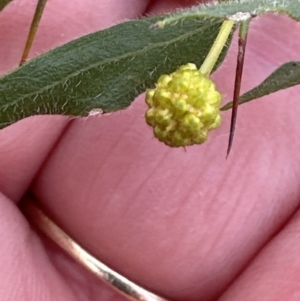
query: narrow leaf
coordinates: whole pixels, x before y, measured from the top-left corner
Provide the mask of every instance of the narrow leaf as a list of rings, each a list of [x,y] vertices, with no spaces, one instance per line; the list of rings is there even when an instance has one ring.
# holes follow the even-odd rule
[[[253,17],[267,13],[273,12],[274,13],[282,13],[286,14],[293,19],[299,21],[300,19],[300,0],[228,0],[217,4],[199,5],[187,10],[184,10],[178,13],[173,14],[164,21],[164,24],[172,23],[185,19],[183,18],[189,19],[201,16],[216,17],[233,17],[235,16],[237,20],[242,17],[242,14],[245,13],[251,14]]]
[[[300,62],[294,61],[285,64],[280,67],[276,70],[259,85],[251,90],[242,95],[239,100],[239,105],[250,101],[254,99],[259,98],[278,91],[284,89],[300,84]],[[229,102],[220,109],[224,111],[232,108],[232,102]]]
[[[103,31],[86,36],[55,49],[31,61],[0,79],[0,127],[4,127],[22,118],[36,114],[61,114],[86,116],[92,109],[99,108],[105,111],[115,111],[127,107],[137,95],[153,85],[161,74],[173,72],[178,66],[189,62],[193,62],[200,66],[207,54],[218,32],[223,19],[219,18],[200,18],[188,21],[162,29],[154,29],[150,30],[150,26],[158,20],[156,18],[124,23]],[[227,49],[224,50],[219,62],[224,58]]]

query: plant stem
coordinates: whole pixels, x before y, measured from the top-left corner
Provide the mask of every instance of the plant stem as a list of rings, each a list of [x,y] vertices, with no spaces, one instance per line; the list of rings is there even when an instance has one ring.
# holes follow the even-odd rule
[[[250,21],[252,19],[248,19],[240,24],[239,37],[238,53],[236,71],[235,83],[233,99],[232,113],[231,118],[230,133],[227,151],[227,155],[226,158],[228,158],[228,156],[232,147],[233,140],[234,136],[236,121],[237,117],[237,113],[239,101],[241,84],[242,79],[243,69],[245,54],[247,39],[249,29]]]
[[[20,66],[24,64],[25,63],[27,59],[32,45],[38,28],[39,23],[41,19],[47,0],[39,0],[37,5],[33,19],[31,25],[29,33],[27,39],[26,43],[22,56],[20,63]]]
[[[219,32],[209,52],[199,70],[203,74],[207,76],[210,74],[216,63],[227,41],[233,27],[235,23],[233,20],[225,20],[223,22]]]

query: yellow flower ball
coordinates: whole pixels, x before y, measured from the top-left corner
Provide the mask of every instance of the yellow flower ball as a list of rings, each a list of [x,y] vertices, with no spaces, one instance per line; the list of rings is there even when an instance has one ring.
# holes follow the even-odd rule
[[[201,73],[194,64],[189,63],[180,67],[178,70],[169,75],[162,75],[157,82],[155,89],[148,90],[146,94],[146,102],[149,108],[146,113],[146,122],[153,127],[154,135],[157,139],[169,146],[174,147],[179,147],[197,144],[201,144],[206,141],[207,137],[209,131],[218,127],[221,122],[221,118],[219,108],[221,100],[221,95],[216,89],[214,82],[209,78]]]

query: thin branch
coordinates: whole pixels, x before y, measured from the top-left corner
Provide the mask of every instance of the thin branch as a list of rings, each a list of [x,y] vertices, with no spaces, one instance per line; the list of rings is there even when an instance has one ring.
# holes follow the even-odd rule
[[[34,40],[38,27],[40,21],[46,4],[47,2],[47,0],[39,0],[37,5],[33,19],[31,25],[29,33],[27,39],[26,43],[22,56],[20,63],[20,66],[24,64],[25,63],[27,59]]]
[[[227,41],[230,34],[235,23],[233,20],[225,20],[223,22],[219,32],[208,54],[205,59],[200,68],[200,72],[203,74],[208,76],[211,72],[215,65]]]

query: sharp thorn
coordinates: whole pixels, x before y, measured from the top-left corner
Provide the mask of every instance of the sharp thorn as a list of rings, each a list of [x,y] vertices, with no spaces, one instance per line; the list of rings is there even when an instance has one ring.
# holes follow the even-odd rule
[[[229,138],[227,151],[226,158],[227,159],[229,155],[232,148],[234,136],[237,117],[237,113],[238,109],[240,93],[241,85],[243,70],[244,60],[246,47],[247,37],[249,26],[250,20],[248,20],[240,24],[239,38],[238,47],[238,53],[236,71],[235,83],[234,90],[232,110],[230,129],[230,133]]]

